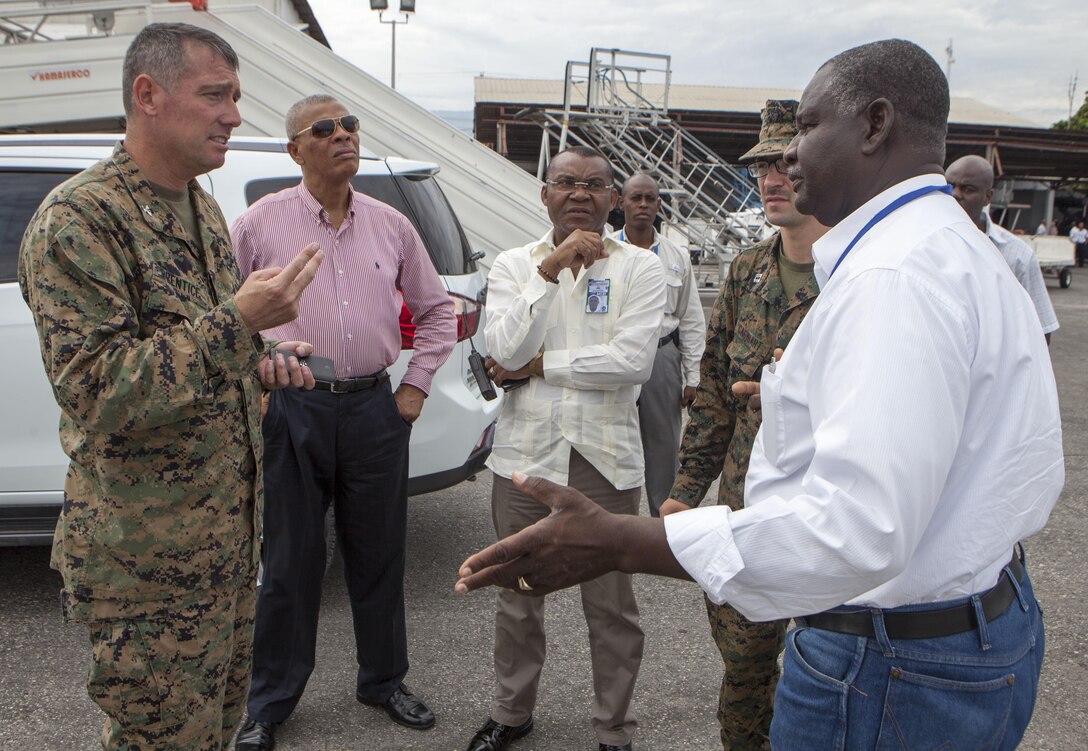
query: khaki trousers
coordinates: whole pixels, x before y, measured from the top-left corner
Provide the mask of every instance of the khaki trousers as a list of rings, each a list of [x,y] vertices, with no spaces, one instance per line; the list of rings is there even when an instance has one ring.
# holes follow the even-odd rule
[[[581,585],[581,602],[588,627],[595,697],[591,711],[591,722],[599,742],[609,745],[624,745],[630,741],[637,724],[630,706],[642,657],[644,639],[630,575],[613,572]],[[504,588],[497,597],[494,662],[496,674],[496,690],[490,718],[504,725],[521,725],[532,713],[546,650],[544,626],[544,597],[528,597]],[[617,490],[587,461],[572,449],[567,483],[610,512],[637,515],[641,489]],[[498,538],[508,537],[547,515],[547,507],[515,490],[510,479],[494,476],[492,499],[493,520]]]

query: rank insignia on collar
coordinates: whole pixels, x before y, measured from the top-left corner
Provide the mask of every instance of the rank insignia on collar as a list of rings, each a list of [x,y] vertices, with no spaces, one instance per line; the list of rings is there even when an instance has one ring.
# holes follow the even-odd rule
[[[151,207],[147,205],[146,204],[143,208],[144,213],[149,217],[153,216],[153,213]]]
[[[759,272],[753,275],[752,282],[754,284],[758,284],[762,281],[763,277],[763,272]]]

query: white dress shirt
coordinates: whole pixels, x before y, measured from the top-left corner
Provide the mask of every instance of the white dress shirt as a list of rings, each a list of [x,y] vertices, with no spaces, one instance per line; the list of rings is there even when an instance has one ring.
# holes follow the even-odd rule
[[[661,235],[655,230],[650,250],[656,254],[665,272],[666,296],[662,325],[659,331],[659,338],[668,335],[676,329],[679,333],[679,346],[684,384],[696,389],[699,384],[700,363],[705,347],[706,323],[696,281],[689,254]],[[621,242],[627,242],[625,233],[622,229],[613,236]]]
[[[551,231],[544,239],[499,254],[488,277],[486,340],[490,355],[506,369],[521,369],[543,349],[544,379],[532,377],[527,385],[505,394],[487,467],[505,478],[517,470],[566,485],[570,450],[572,446],[617,488],[623,490],[642,485],[644,466],[636,401],[642,384],[651,376],[665,298],[664,273],[652,252],[605,237],[606,256],[574,277],[569,269],[560,272],[558,285],[544,281],[536,267],[554,250]],[[590,284],[597,291],[607,288],[606,313],[588,312]]]
[[[1034,306],[1044,334],[1048,334],[1058,329],[1059,324],[1048,293],[1037,256],[1032,248],[1003,227],[993,222],[984,210],[983,215],[986,225],[986,234],[997,248],[1017,279],[1028,293]]]
[[[677,559],[716,603],[727,601],[755,621],[811,614],[844,604],[883,608],[940,601],[990,589],[1013,553],[1014,544],[1043,527],[1065,481],[1061,429],[1054,375],[1030,300],[998,254],[950,196],[935,192],[905,205],[872,228],[828,280],[837,259],[861,228],[891,201],[922,186],[943,184],[943,177],[915,177],[884,191],[839,223],[812,247],[821,293],[778,364],[764,368],[761,385],[763,419],[746,479],[745,508],[735,513],[723,506],[687,511],[665,517],[668,542]]]

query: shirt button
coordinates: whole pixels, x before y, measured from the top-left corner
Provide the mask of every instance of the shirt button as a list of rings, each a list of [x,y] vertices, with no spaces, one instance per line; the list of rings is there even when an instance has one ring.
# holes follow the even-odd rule
[[[348,301],[344,300],[342,304],[345,306],[347,306],[349,304]]]
[[[336,272],[340,275],[343,275],[344,271],[342,269],[338,269],[338,272]]]
[[[346,336],[346,338],[350,340],[351,339],[353,338],[353,334],[349,333]]]

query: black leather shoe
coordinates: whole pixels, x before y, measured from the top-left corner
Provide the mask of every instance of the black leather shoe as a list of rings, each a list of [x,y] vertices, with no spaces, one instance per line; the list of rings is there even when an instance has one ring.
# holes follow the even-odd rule
[[[632,751],[632,745],[630,742],[622,746],[599,743],[599,751]]]
[[[424,702],[408,690],[402,682],[384,703],[374,703],[367,700],[357,693],[357,701],[371,706],[383,708],[392,720],[400,724],[413,729],[428,729],[434,726],[436,721],[434,715]]]
[[[247,719],[239,731],[234,747],[236,751],[272,751],[275,747],[275,723],[265,723]]]
[[[510,746],[516,740],[528,735],[533,729],[533,719],[531,715],[525,722],[517,726],[508,726],[500,724],[489,718],[485,724],[476,733],[470,741],[467,751],[502,751]]]

